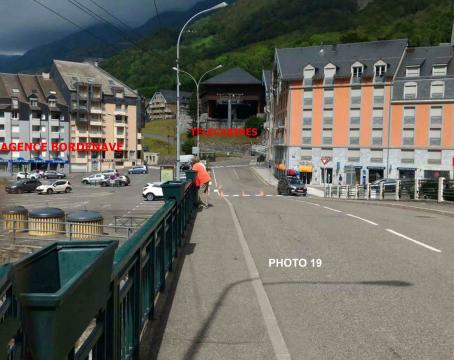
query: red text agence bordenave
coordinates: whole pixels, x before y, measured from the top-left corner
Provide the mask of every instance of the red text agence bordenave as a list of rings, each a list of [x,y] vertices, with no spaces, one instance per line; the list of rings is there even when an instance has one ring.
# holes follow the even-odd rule
[[[197,135],[201,136],[226,137],[242,137],[240,136],[257,137],[258,135],[258,128],[210,128],[206,129],[202,128],[192,128],[191,131],[192,136],[197,136]]]
[[[36,143],[16,142],[18,143],[2,143],[0,146],[0,151],[24,151],[41,152],[50,150],[51,151],[58,151],[62,152],[69,151],[83,152],[100,151],[123,151],[123,143],[79,143],[75,142],[45,143],[44,142]]]

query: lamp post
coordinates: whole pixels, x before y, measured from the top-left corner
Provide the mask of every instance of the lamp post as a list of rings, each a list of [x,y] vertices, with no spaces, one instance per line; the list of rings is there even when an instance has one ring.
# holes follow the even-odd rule
[[[223,65],[219,65],[207,71],[197,80],[194,76],[187,72],[183,70],[179,69],[179,70],[175,67],[173,67],[173,70],[178,71],[187,75],[194,81],[196,88],[197,110],[196,120],[197,122],[197,128],[200,128],[200,102],[199,98],[200,92],[200,87],[201,83],[205,76],[211,72],[219,69],[223,67]],[[200,153],[200,136],[198,131],[197,133],[197,147]]]
[[[180,73],[180,64],[179,66],[180,58],[180,43],[182,35],[188,24],[192,21],[197,17],[205,13],[229,6],[225,1],[208,9],[199,12],[190,18],[183,26],[179,34],[177,44],[176,68],[177,78],[177,103],[176,134],[177,138],[176,161],[176,176],[178,181],[180,178],[180,81],[179,77]]]

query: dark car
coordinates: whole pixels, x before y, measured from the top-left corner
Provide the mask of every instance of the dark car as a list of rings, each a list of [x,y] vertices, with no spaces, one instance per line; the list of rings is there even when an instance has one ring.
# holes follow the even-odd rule
[[[36,188],[41,185],[40,181],[36,179],[24,179],[17,181],[10,185],[5,187],[6,192],[11,194],[14,193],[20,194],[26,192],[35,192]]]
[[[66,177],[66,174],[52,170],[51,170],[44,172],[43,177],[46,179],[62,179]]]
[[[121,187],[130,185],[131,182],[129,177],[126,175],[121,175],[117,177],[107,177],[102,181],[98,184],[103,187],[107,187],[111,186],[116,187]]]
[[[279,180],[277,190],[279,195],[285,194],[288,195],[301,195],[306,196],[307,194],[307,189],[304,183],[299,178],[295,177],[284,177]]]
[[[135,166],[131,168],[128,170],[128,174],[148,174],[148,167],[144,165],[145,166]]]

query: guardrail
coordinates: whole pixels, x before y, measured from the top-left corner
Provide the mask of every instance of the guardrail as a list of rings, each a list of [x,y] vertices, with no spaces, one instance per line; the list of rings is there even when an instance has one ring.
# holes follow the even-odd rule
[[[377,184],[353,185],[329,185],[325,186],[324,196],[328,198],[356,199],[375,200],[435,200],[439,202],[448,201],[454,201],[454,181],[443,178],[436,180],[419,179],[411,180],[397,180],[394,182],[381,182]]]
[[[129,240],[116,250],[112,261],[105,263],[106,257],[92,255],[96,245],[100,254],[116,245],[117,241],[72,241],[55,243],[12,265],[0,267],[0,359],[15,360],[23,359],[44,360],[79,359],[115,360],[138,359],[140,336],[148,320],[152,319],[157,295],[165,289],[167,273],[172,270],[180,248],[189,235],[190,227],[197,213],[197,191],[193,181],[167,183],[163,185],[165,204],[135,232]],[[94,282],[102,271],[109,271],[111,280]],[[49,271],[50,261],[57,261],[56,271]],[[194,172],[187,172],[187,179],[194,180]],[[108,289],[105,300],[102,297],[104,288]],[[101,308],[91,305],[101,301]],[[35,290],[27,294],[27,287]],[[111,268],[106,270],[106,264],[110,264]],[[70,252],[75,246],[79,250]],[[50,284],[53,278],[57,283]],[[103,258],[104,267],[100,265]],[[63,340],[55,341],[56,337]],[[47,315],[43,317],[44,309]]]

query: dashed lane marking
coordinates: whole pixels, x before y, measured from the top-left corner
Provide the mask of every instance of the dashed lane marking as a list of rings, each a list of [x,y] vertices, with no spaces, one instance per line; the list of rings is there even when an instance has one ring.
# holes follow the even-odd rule
[[[442,251],[438,249],[424,243],[411,238],[407,236],[397,232],[391,229],[386,229],[386,231],[402,238],[412,242],[423,247],[435,252],[439,253],[443,252]]]
[[[362,218],[352,214],[345,214],[348,216],[365,222],[375,226],[378,226],[378,224],[374,222],[367,219]]]
[[[322,206],[326,209],[334,212],[341,213],[342,213],[342,211],[335,209],[325,206]]]

